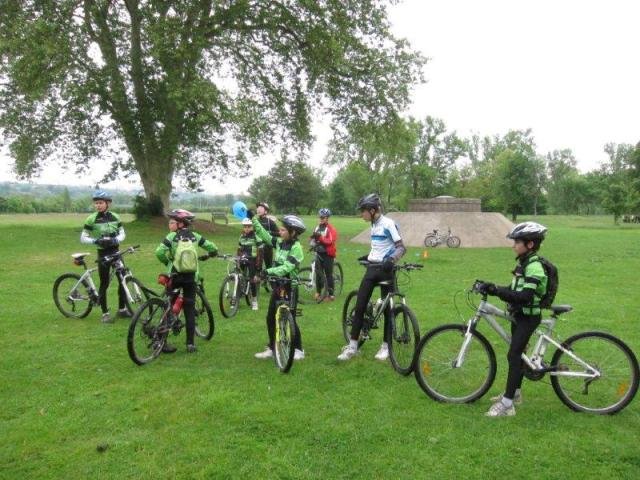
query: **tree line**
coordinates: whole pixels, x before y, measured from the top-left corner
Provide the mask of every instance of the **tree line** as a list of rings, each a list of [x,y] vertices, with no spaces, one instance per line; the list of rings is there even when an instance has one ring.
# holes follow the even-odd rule
[[[586,173],[579,172],[574,152],[569,148],[542,153],[538,150],[532,130],[512,130],[503,135],[463,137],[447,129],[443,120],[427,116],[424,120],[400,119],[384,132],[367,130],[334,136],[325,163],[338,168],[335,178],[328,182],[324,170],[311,168],[301,160],[282,159],[264,176],[255,179],[248,192],[255,198],[270,201],[279,209],[308,213],[323,205],[340,214],[353,214],[358,197],[373,191],[381,195],[388,209],[405,210],[411,198],[429,198],[441,195],[481,198],[483,211],[503,212],[515,220],[518,215],[557,214],[612,214],[616,223],[624,213],[640,213],[640,143],[636,145],[610,143],[603,146],[608,158],[596,169]]]

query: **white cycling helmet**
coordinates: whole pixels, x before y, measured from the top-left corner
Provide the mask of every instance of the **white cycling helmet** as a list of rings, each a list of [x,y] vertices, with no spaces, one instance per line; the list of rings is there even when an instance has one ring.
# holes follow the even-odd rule
[[[241,223],[244,226],[251,226],[253,225],[252,222],[249,218],[244,218]]]
[[[507,235],[507,238],[514,240],[523,240],[527,241],[531,240],[533,241],[540,240],[540,241],[544,239],[547,231],[547,228],[542,225],[535,222],[529,222],[518,223]]]

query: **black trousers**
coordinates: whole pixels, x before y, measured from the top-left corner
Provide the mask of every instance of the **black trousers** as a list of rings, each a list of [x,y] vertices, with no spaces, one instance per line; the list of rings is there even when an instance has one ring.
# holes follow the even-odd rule
[[[107,300],[107,292],[110,282],[110,271],[112,267],[112,264],[105,264],[102,262],[98,262],[98,270],[100,282],[98,293],[102,313],[106,313],[108,311]],[[122,286],[119,284],[118,293],[118,297],[119,309],[123,309],[126,308],[126,295]],[[117,246],[104,249],[99,249],[97,252],[99,260],[118,251]]]
[[[174,273],[172,276],[172,288],[181,289],[183,297],[183,310],[185,315],[186,325],[186,341],[187,345],[194,345],[195,329],[195,319],[196,315],[195,304],[196,288],[195,273]]]
[[[279,291],[279,287],[272,285],[272,290],[266,319],[269,341],[269,348],[274,351],[275,341],[275,330],[276,316],[277,302],[280,298]],[[300,330],[296,320],[297,298],[297,289],[292,289],[289,283],[285,288],[289,297],[294,296],[292,303],[291,312],[293,317],[295,337],[294,342],[294,348],[302,350],[302,343]]]
[[[333,273],[335,258],[330,256],[325,253],[317,253],[316,277],[316,284],[317,292],[321,293],[323,286],[320,273],[322,271],[324,272],[327,283],[327,293],[330,297],[334,295],[334,282]]]
[[[250,292],[253,298],[255,298],[257,294],[257,284],[255,280],[256,275],[257,271],[256,262],[256,257],[250,257],[247,264],[243,266],[243,273],[249,281],[250,287]]]
[[[504,396],[509,399],[514,399],[516,389],[520,388],[524,377],[523,370],[523,362],[521,358],[522,353],[526,350],[529,340],[541,322],[541,315],[534,315],[514,314],[515,322],[511,324],[511,342],[507,356],[508,364],[508,371],[506,387]]]
[[[393,273],[384,271],[381,265],[369,265],[358,290],[356,305],[354,312],[351,333],[351,340],[358,340],[362,326],[366,308],[375,287],[380,286],[381,294],[383,299],[392,289],[393,279]],[[389,343],[391,312],[390,306],[387,306],[384,313],[384,341]],[[379,285],[381,281],[391,281],[391,285]]]

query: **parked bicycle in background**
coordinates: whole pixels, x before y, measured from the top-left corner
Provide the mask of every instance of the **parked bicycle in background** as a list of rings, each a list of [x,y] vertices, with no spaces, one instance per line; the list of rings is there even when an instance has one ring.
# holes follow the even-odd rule
[[[457,248],[461,245],[461,241],[459,237],[451,234],[451,230],[449,227],[446,234],[440,233],[438,229],[434,229],[432,233],[428,233],[425,237],[423,242],[425,247],[436,247],[441,244],[446,244],[450,248]]]

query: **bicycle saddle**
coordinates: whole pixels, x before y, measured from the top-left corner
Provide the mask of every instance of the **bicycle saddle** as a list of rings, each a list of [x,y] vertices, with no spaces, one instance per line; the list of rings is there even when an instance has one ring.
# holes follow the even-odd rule
[[[570,305],[552,305],[550,308],[552,311],[554,315],[560,315],[560,314],[572,311],[573,307]]]
[[[83,258],[91,254],[89,253],[73,253],[75,254],[71,254],[72,258],[76,260],[80,260],[85,259]]]

